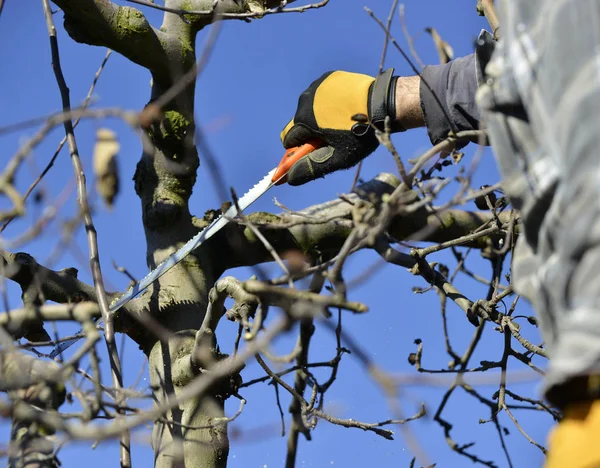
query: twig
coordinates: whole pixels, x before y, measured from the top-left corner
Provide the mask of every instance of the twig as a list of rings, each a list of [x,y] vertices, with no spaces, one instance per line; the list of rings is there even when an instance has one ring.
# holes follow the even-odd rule
[[[500,26],[494,3],[494,0],[478,0],[477,9],[479,12],[485,16],[492,29],[495,41],[500,39]]]
[[[283,271],[288,278],[288,283],[291,289],[295,288],[293,281],[290,276],[290,273],[287,267],[279,255],[270,243],[260,231],[243,213],[238,202],[238,198],[234,190],[231,188],[231,193],[233,201],[238,213],[238,215],[242,221],[262,243],[264,247]]]
[[[401,22],[403,32],[409,46],[409,49],[413,57],[418,64],[422,70],[425,66],[425,65],[420,58],[416,51],[414,45],[414,41],[409,31],[406,23],[405,12],[405,8],[404,4],[401,4],[399,10],[399,14]]]
[[[365,423],[353,420],[344,420],[333,417],[322,412],[314,409],[313,414],[318,417],[326,420],[332,423],[346,427],[354,427],[362,429],[366,431],[370,430],[375,432],[379,435],[389,440],[393,440],[393,431],[376,431],[376,428],[387,425],[402,425],[406,423],[420,418],[426,415],[425,405],[421,404],[420,409],[416,414],[408,418],[396,420],[392,419],[387,420],[375,423]]]
[[[218,16],[224,19],[244,19],[261,18],[269,14],[288,13],[301,13],[310,9],[314,9],[324,7],[330,0],[323,0],[317,3],[291,8],[283,8],[286,2],[282,1],[280,6],[260,11],[235,13],[220,12]],[[198,16],[212,16],[215,11],[215,7],[208,10],[190,10],[171,8],[159,5],[147,0],[127,0],[127,1],[170,13],[176,14],[182,17],[187,15]]]
[[[114,339],[114,324],[109,312],[109,306],[104,285],[99,258],[99,253],[96,233],[87,199],[85,175],[79,154],[75,138],[72,120],[64,120],[64,128],[77,182],[79,206],[83,216],[86,229],[90,256],[90,264],[98,301],[104,321],[105,338],[111,363],[113,383],[117,389],[122,388],[122,370],[117,348]],[[70,102],[69,91],[62,72],[57,37],[50,6],[48,0],[42,0],[50,42],[53,68],[61,96],[63,111],[70,111]],[[120,445],[121,467],[131,467],[130,448],[130,436],[129,431],[122,431]]]
[[[308,358],[311,339],[315,330],[313,317],[308,317],[300,320],[300,331],[297,342],[297,346],[300,351],[296,359],[296,364],[297,370],[294,377],[294,389],[298,394],[303,395],[306,389],[307,381],[307,373],[305,370],[309,362]],[[311,440],[310,430],[306,425],[302,414],[303,410],[299,400],[293,399],[290,404],[289,411],[292,416],[292,422],[287,442],[286,468],[291,468],[295,466],[298,448],[298,443],[299,435],[303,434],[307,440]],[[324,284],[324,277],[319,273],[315,273],[312,278],[309,288],[310,293],[320,294]]]
[[[385,30],[386,31],[382,53],[381,59],[378,71],[380,75],[383,71],[389,41],[389,37],[391,24],[393,18],[393,14],[398,4],[398,0],[393,0],[392,6],[390,10],[389,15],[387,19]]]
[[[305,301],[321,307],[337,307],[357,313],[365,313],[369,309],[362,303],[348,301],[336,295],[332,296],[324,296],[307,291],[271,286],[260,281],[254,280],[250,280],[243,283],[243,286],[246,291],[259,297],[268,302],[283,308],[289,308],[294,303],[298,301]]]
[[[524,437],[532,444],[542,451],[542,453],[546,454],[546,448],[534,441],[523,429],[519,423],[510,410],[505,404],[503,408],[503,409],[509,416],[513,422],[515,426]]]
[[[466,130],[458,132],[435,145],[418,158],[408,175],[409,180],[412,180],[425,164],[434,156],[443,151],[451,151],[455,146],[457,142],[472,138],[486,134],[485,130]]]
[[[26,201],[33,191],[53,166],[55,161],[68,138],[65,135],[62,139],[50,160],[44,169],[33,183],[29,187],[23,196],[23,201]],[[93,81],[81,107],[82,110],[87,109],[96,85],[103,70],[112,52],[109,48],[95,75]],[[1,234],[16,216],[8,218],[0,228],[0,232]],[[81,116],[77,118],[73,124],[73,129],[75,129],[81,120]]]
[[[544,349],[540,347],[535,345],[523,337],[521,335],[516,325],[511,321],[507,323],[511,332],[511,333],[524,348],[533,353],[547,358],[548,357],[547,353]]]

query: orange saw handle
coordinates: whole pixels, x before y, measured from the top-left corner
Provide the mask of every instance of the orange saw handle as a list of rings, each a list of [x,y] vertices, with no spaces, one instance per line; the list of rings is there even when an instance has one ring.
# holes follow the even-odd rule
[[[315,150],[324,146],[325,146],[325,142],[318,139],[313,139],[297,147],[289,148],[285,153],[278,166],[272,179],[272,182],[276,185],[281,185],[287,181],[287,174],[294,164],[303,157],[309,154]]]

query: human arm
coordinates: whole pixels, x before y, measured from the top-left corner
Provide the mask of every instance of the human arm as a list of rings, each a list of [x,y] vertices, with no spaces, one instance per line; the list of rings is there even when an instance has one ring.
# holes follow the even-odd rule
[[[424,69],[422,76],[393,77],[391,69],[376,78],[342,71],[328,72],[312,83],[300,97],[296,113],[281,134],[283,145],[289,148],[313,139],[322,139],[327,145],[315,151],[298,162],[288,173],[288,182],[292,185],[300,185],[331,172],[351,167],[373,152],[378,145],[374,127],[384,130],[384,118],[389,115],[392,133],[427,126],[430,138],[434,144],[446,137],[451,128],[462,130],[478,128],[479,116],[475,102],[475,94],[478,82],[474,56],[470,55],[441,66],[431,66]],[[355,118],[363,114],[364,119],[361,123]],[[433,99],[436,95],[443,108]],[[452,127],[448,121],[446,114],[451,119]]]

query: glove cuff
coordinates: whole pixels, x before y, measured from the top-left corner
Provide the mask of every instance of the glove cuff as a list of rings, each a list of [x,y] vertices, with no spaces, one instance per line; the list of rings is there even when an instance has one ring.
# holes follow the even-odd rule
[[[370,122],[381,131],[385,131],[385,119],[388,115],[391,120],[391,132],[402,132],[406,130],[396,120],[396,112],[395,97],[396,82],[398,77],[393,76],[394,69],[390,68],[379,75],[371,86],[368,105]]]

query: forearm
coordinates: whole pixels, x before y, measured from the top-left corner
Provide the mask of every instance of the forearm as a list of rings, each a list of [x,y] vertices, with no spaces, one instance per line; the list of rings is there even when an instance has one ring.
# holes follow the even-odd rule
[[[423,112],[421,108],[420,91],[420,84],[421,80],[419,76],[410,76],[408,77],[398,77],[396,84],[396,97],[395,102],[396,120],[402,128],[406,130],[425,126],[425,122],[423,116]]]
[[[475,96],[478,86],[475,57],[471,56],[460,58],[444,65],[426,67],[421,76],[399,77],[396,82],[396,94],[395,98],[396,120],[403,129],[411,129],[426,126],[432,143],[436,144],[445,139],[452,128],[460,130],[473,130],[479,127],[480,114],[475,101]]]

